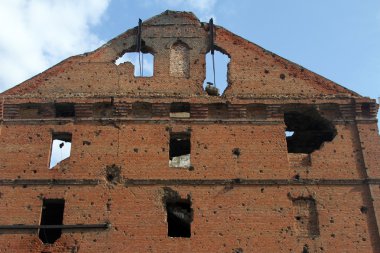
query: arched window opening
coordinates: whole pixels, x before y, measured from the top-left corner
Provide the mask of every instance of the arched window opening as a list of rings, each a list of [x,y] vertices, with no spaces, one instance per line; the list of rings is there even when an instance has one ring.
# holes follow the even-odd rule
[[[143,40],[141,50],[140,52],[136,52],[136,45],[131,48],[119,58],[115,61],[115,64],[118,65],[128,62],[132,63],[134,66],[134,76],[137,77],[152,77],[154,73],[154,55],[152,54],[152,50],[145,46],[145,42]]]
[[[188,45],[180,41],[176,41],[172,46],[170,50],[170,76],[176,77],[189,78],[190,76],[190,54]]]
[[[287,143],[288,153],[298,153],[309,154],[316,150],[320,149],[320,148],[324,142],[329,142],[333,140],[337,133],[335,126],[329,121],[320,115],[317,110],[313,109],[301,111],[288,111],[284,113],[284,120],[286,127],[285,134]]]
[[[219,96],[223,94],[228,85],[228,65],[230,61],[228,54],[224,53],[220,50],[215,50],[214,57],[214,64],[213,61],[211,52],[206,54],[206,78],[203,86],[208,95],[213,96]],[[215,75],[215,80],[213,79]]]

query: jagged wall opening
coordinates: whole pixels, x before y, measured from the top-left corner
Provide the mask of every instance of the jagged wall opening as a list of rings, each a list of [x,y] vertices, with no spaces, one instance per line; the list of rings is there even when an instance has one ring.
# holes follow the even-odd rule
[[[228,66],[230,62],[230,57],[228,53],[224,50],[216,47],[214,55],[215,64],[213,64],[212,55],[210,51],[205,55],[206,61],[206,77],[203,86],[208,95],[213,96],[218,96],[222,95],[228,86],[229,85],[228,80]],[[215,71],[215,81],[214,78],[214,69]]]
[[[44,199],[43,202],[41,217],[40,225],[63,225],[63,219],[65,200],[63,199]],[[41,228],[39,231],[39,237],[43,243],[47,244],[51,244],[61,237],[62,232],[62,228]]]
[[[329,142],[333,140],[337,133],[335,126],[329,121],[320,115],[317,110],[313,109],[306,110],[296,110],[286,111],[284,114],[284,120],[286,127],[285,132],[288,150],[289,153],[304,153],[309,154],[316,150],[320,148],[324,142]]]

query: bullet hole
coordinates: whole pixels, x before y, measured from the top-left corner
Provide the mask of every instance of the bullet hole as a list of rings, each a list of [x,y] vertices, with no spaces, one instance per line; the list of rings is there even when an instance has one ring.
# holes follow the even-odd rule
[[[333,234],[329,235],[333,238],[335,238],[335,234]]]
[[[299,179],[300,181],[300,175],[298,174],[297,173],[294,177],[294,179],[298,181]]]
[[[309,247],[306,243],[303,247],[302,253],[309,253]]]
[[[368,209],[366,206],[362,206],[360,209],[361,213],[363,214],[367,214],[368,210]]]
[[[264,188],[261,188],[261,193],[264,193]]]
[[[237,158],[240,156],[241,152],[239,148],[234,148],[232,151],[233,155]]]
[[[281,73],[280,75],[280,79],[284,80],[285,78],[285,74]]]
[[[138,148],[135,148],[133,149],[135,153],[138,153],[139,149],[138,151]]]
[[[83,141],[83,145],[91,145],[91,142],[89,141],[85,141],[87,140]]]
[[[237,248],[233,249],[232,253],[243,253],[243,249],[241,248]]]
[[[268,74],[269,72],[266,68],[264,71],[265,74]]]
[[[121,182],[121,169],[120,167],[113,164],[114,165],[107,166],[106,169],[106,179],[109,183],[116,184]]]

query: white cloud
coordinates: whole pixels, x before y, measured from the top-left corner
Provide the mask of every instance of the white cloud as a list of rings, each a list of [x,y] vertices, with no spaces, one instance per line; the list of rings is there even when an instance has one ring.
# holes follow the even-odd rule
[[[194,12],[198,17],[201,21],[207,21],[212,17],[216,17],[213,13],[217,0],[155,0],[155,3],[161,6],[165,4],[170,8],[180,9],[185,10],[190,10]]]
[[[40,72],[66,58],[70,56],[92,50],[99,46],[102,43],[96,35],[91,32],[90,28],[100,22],[102,16],[106,10],[110,0],[2,0],[0,3],[0,92]]]

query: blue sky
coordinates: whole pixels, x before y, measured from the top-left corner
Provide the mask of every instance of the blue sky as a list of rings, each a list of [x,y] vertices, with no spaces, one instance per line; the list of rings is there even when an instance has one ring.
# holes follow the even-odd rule
[[[92,50],[126,30],[136,26],[138,18],[145,20],[168,9],[193,11],[203,22],[214,16],[215,23],[279,55],[361,94],[375,98],[380,97],[380,0],[359,1],[355,0],[291,0],[287,1],[277,0],[256,1],[252,0],[195,0],[191,1],[179,0],[142,0],[138,1],[122,0],[4,0],[0,2],[0,92],[15,85],[20,82],[29,78],[70,56]]]

